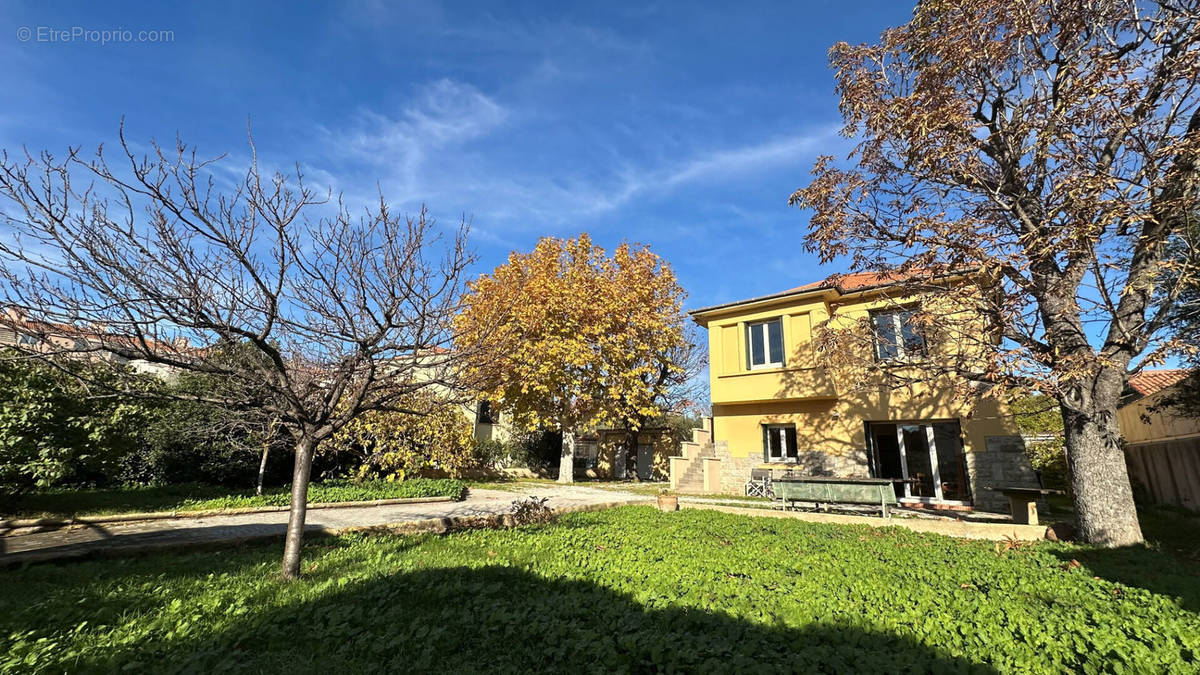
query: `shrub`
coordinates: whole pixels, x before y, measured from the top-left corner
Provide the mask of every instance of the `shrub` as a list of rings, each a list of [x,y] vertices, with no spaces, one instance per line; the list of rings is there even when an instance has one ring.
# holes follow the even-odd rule
[[[1061,414],[1056,401],[1042,395],[1029,395],[1014,401],[1011,406],[1017,424],[1023,435],[1046,440],[1034,440],[1026,443],[1026,452],[1033,468],[1041,473],[1043,484],[1047,487],[1063,489],[1069,489],[1069,477],[1063,440],[1063,430]]]
[[[511,443],[494,439],[476,440],[473,449],[473,455],[474,463],[481,468],[488,469],[501,468],[510,466],[513,453]]]
[[[152,414],[152,406],[136,399],[116,399],[97,394],[68,373],[73,370],[92,369],[98,371],[90,377],[137,377],[105,366],[78,361],[69,361],[55,367],[7,353],[0,357],[0,488],[9,493],[60,486],[101,484],[117,472],[121,458],[137,447],[139,431]],[[154,386],[148,378],[145,386]]]
[[[488,451],[493,452],[493,466],[504,468],[512,467],[527,468],[535,473],[546,474],[555,472],[560,461],[562,437],[561,433],[553,432],[533,431],[535,432],[516,432],[505,442],[489,441],[493,444]]]
[[[1069,477],[1064,446],[1061,438],[1056,438],[1051,440],[1030,442],[1026,444],[1026,452],[1034,469],[1040,472],[1043,484],[1048,488],[1063,489],[1069,489]]]
[[[548,498],[540,498],[530,497],[523,500],[516,500],[512,502],[513,507],[512,516],[516,525],[525,525],[551,522],[556,518],[553,509],[547,506]]]
[[[255,484],[264,446],[270,445],[265,484],[278,485],[289,480],[292,460],[290,443],[256,411],[232,411],[199,402],[171,401],[158,406],[148,417],[136,448],[122,458],[116,481],[125,484],[159,485],[164,484],[201,483],[234,487],[247,487]]]
[[[460,476],[475,466],[475,445],[473,425],[459,406],[438,401],[430,395],[420,395],[405,403],[409,409],[427,411],[424,415],[393,412],[372,412],[357,418],[323,444],[321,452],[334,456],[334,464],[347,465],[345,458],[350,458],[348,473],[359,480],[379,478],[394,481],[428,473],[441,472],[452,477]]]

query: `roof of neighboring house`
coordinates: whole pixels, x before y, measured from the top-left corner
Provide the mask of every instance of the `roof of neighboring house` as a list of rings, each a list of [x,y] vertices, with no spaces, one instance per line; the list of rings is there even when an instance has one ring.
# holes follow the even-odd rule
[[[104,350],[108,347],[124,346],[139,350],[144,348],[181,353],[200,354],[207,351],[208,347],[194,347],[184,338],[174,341],[157,340],[148,336],[125,335],[111,332],[104,325],[75,325],[26,317],[20,310],[7,306],[0,314],[0,328],[6,329],[18,334],[26,334],[42,339],[66,338],[89,341],[88,349]]]
[[[1148,396],[1174,385],[1187,377],[1191,371],[1184,369],[1162,369],[1160,370],[1144,370],[1130,377],[1128,381],[1128,386],[1142,396]]]
[[[900,273],[894,272],[866,272],[833,274],[823,279],[776,293],[692,310],[689,314],[694,315],[721,309],[799,294],[823,290],[835,290],[841,294],[853,293],[887,286],[911,279],[925,273],[921,271],[906,273]]]

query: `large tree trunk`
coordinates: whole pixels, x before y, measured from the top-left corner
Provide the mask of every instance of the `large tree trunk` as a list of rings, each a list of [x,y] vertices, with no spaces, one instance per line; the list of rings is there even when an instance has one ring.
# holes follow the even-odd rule
[[[562,441],[560,455],[560,464],[557,482],[562,483],[574,483],[574,458],[575,440],[573,432],[565,430],[562,434]]]
[[[306,515],[310,473],[316,441],[306,436],[298,441],[295,450],[295,461],[292,481],[290,510],[282,568],[282,574],[285,579],[296,579],[300,577],[301,549]]]
[[[1116,412],[1124,380],[1122,373],[1106,371],[1090,382],[1067,392],[1061,407],[1064,423],[1065,443],[1076,516],[1077,534],[1083,541],[1108,547],[1136,545],[1143,542],[1116,419]]]

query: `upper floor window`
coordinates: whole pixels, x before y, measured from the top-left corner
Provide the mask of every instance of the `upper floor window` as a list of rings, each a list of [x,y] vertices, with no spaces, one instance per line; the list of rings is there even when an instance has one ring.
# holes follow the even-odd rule
[[[926,348],[924,338],[915,325],[913,319],[918,310],[911,308],[872,312],[871,318],[875,334],[876,356],[877,361],[906,359],[925,354]]]
[[[749,324],[747,328],[748,360],[750,369],[774,367],[781,367],[783,363],[783,348],[782,321],[779,317],[771,320]]]

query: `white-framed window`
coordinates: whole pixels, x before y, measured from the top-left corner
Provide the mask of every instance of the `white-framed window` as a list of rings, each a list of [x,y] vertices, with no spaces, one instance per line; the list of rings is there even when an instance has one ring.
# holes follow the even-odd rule
[[[875,337],[875,356],[877,361],[910,359],[926,353],[926,346],[924,338],[914,324],[913,317],[918,311],[914,308],[904,308],[870,313]]]
[[[782,322],[781,317],[769,320],[747,324],[747,348],[748,364],[750,369],[782,367],[783,363],[783,345]]]
[[[796,442],[796,430],[794,425],[764,425],[764,459],[768,462],[795,462],[798,458],[798,452]]]

